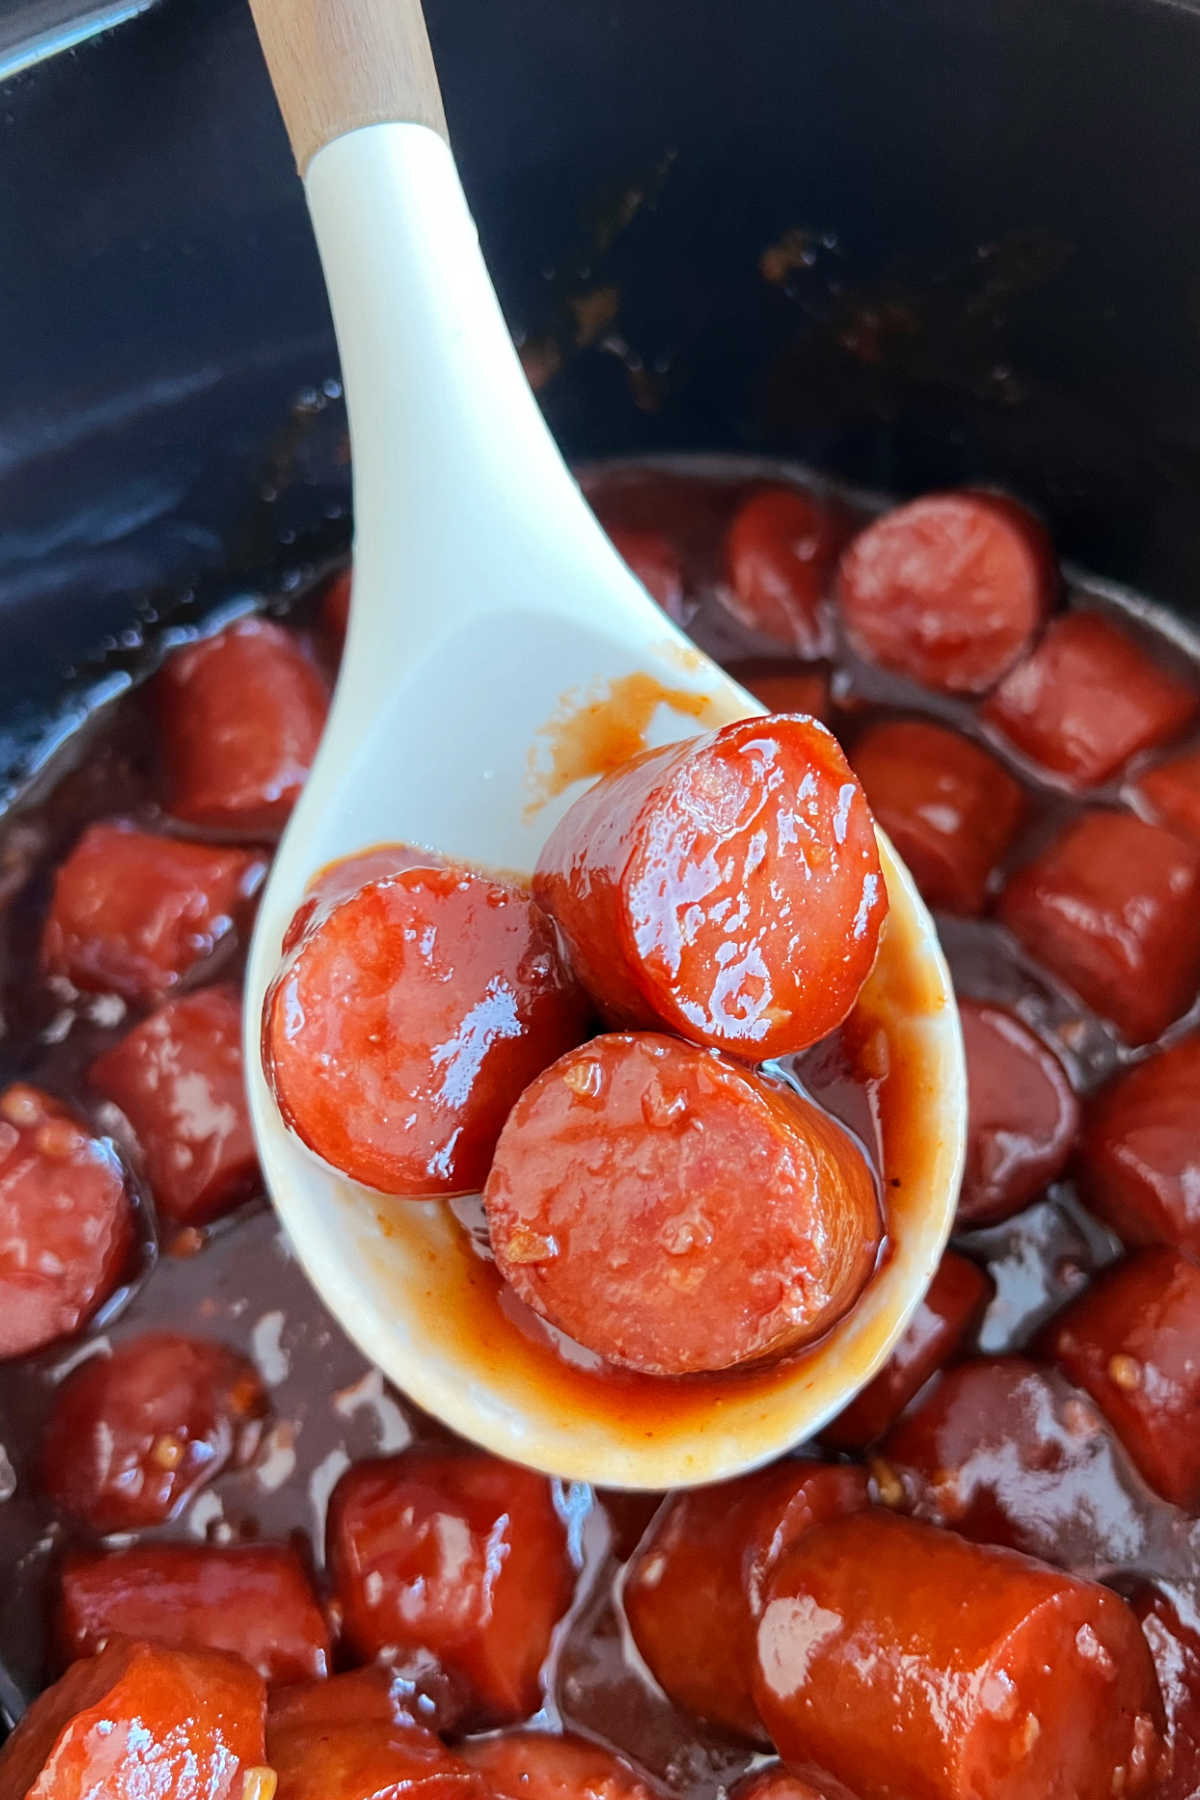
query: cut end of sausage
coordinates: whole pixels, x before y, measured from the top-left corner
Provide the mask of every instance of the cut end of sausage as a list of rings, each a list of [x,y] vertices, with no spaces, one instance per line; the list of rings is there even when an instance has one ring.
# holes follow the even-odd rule
[[[740,721],[715,733],[644,755],[603,779],[571,808],[542,849],[533,890],[561,926],[577,971],[611,1024],[635,1028],[665,1026],[694,1041],[758,1060],[799,1051],[831,1032],[849,1013],[874,963],[888,904],[874,829],[863,792],[832,735],[811,716],[781,715]]]
[[[834,504],[790,487],[766,487],[753,495],[740,507],[730,527],[726,549],[729,590],[722,595],[730,610],[743,624],[790,651],[811,659],[827,653],[831,642],[829,590],[837,556],[848,534],[846,518]]]
[[[882,1237],[876,1184],[859,1147],[835,1121],[804,1099],[707,1050],[656,1034],[614,1034],[593,1040],[553,1064],[521,1097],[502,1132],[484,1197],[495,1258],[503,1275],[532,1309],[612,1364],[666,1377],[716,1371],[785,1354],[819,1338],[855,1303],[875,1264]]]
[[[991,1224],[1007,1218],[1029,1204],[1063,1172],[1078,1136],[1080,1108],[1066,1070],[1054,1052],[1010,1010],[981,1002],[961,1000],[960,1008],[968,1075],[969,1115],[967,1155],[957,1212],[959,1226]]]
[[[552,924],[520,888],[460,868],[409,866],[370,882],[313,916],[265,998],[262,1061],[284,1120],[316,1154],[357,1181],[385,1193],[412,1196],[469,1192],[481,1186],[502,1122],[524,1086],[583,1033],[587,1003],[561,958]]]
[[[482,1773],[491,1792],[503,1800],[652,1800],[658,1790],[635,1770],[629,1762],[599,1744],[573,1735],[524,1730],[500,1734],[462,1746],[463,1759]]]
[[[76,1662],[61,1680],[41,1694],[0,1751],[0,1792],[6,1796],[56,1796],[63,1800],[102,1794],[109,1800],[142,1800],[150,1793],[209,1800],[246,1800],[248,1774],[265,1763],[264,1727],[265,1695],[262,1680],[237,1657],[201,1651],[183,1652],[117,1638],[96,1656]]]
[[[932,494],[886,513],[861,532],[843,556],[838,573],[839,600],[847,632],[868,658],[933,690],[973,694],[992,688],[1028,647],[1050,609],[1057,583],[1053,554],[1045,530],[1034,516],[1004,496],[967,492]]]
[[[269,619],[243,618],[212,637],[178,650],[167,661],[156,683],[168,811],[190,824],[254,834],[276,832],[286,821],[305,782],[320,740],[328,707],[327,686],[295,634]]]
[[[1162,1760],[1163,1711],[1149,1652],[1131,1610],[1114,1593],[1009,1551],[971,1545],[953,1534],[875,1509],[816,1526],[787,1552],[771,1580],[758,1633],[757,1701],[773,1740],[786,1762],[828,1770],[866,1800],[884,1800],[895,1793],[920,1793],[930,1800],[1042,1800],[1051,1793],[1086,1800],[1132,1799],[1156,1793]]]
[[[0,1240],[0,1360],[31,1352],[75,1331],[114,1293],[129,1260],[134,1241],[133,1216],[125,1172],[109,1142],[96,1136],[55,1098],[28,1084],[15,1083],[0,1094],[0,1182],[4,1194]]]

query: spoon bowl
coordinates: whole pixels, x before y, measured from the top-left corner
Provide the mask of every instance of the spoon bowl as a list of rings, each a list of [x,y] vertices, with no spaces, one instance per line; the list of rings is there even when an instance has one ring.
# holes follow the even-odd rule
[[[878,964],[859,1003],[899,1084],[885,1160],[892,1225],[888,1257],[857,1307],[814,1349],[773,1369],[676,1384],[616,1377],[562,1358],[510,1310],[462,1222],[462,1207],[387,1198],[358,1187],[317,1160],[283,1125],[260,1066],[260,1013],[286,928],[313,874],[333,860],[382,842],[406,842],[496,870],[530,872],[543,840],[589,776],[602,772],[611,723],[636,695],[639,742],[663,744],[759,711],[750,697],[688,643],[645,594],[600,529],[546,429],[507,334],[445,139],[418,12],[389,0],[341,9],[311,0],[256,0],[255,15],[302,167],[337,328],[353,445],[356,530],[353,603],[343,666],[321,751],[281,844],[261,906],[247,969],[245,1022],[251,1112],[265,1180],[294,1249],[326,1304],[368,1357],[417,1403],[490,1451],[567,1477],[615,1486],[657,1488],[715,1480],[759,1464],[818,1430],[882,1364],[928,1284],[951,1228],[966,1127],[962,1045],[948,972],[930,918],[895,853],[882,844],[892,912]]]

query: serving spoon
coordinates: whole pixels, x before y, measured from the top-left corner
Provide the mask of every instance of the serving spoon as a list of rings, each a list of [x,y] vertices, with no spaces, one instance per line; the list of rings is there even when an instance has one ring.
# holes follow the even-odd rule
[[[287,925],[313,873],[335,859],[383,842],[411,842],[475,864],[528,872],[549,829],[601,763],[589,765],[588,735],[605,742],[604,720],[637,714],[639,743],[660,744],[763,710],[672,627],[613,550],[560,457],[520,366],[485,267],[449,147],[430,46],[417,0],[250,0],[305,189],[330,295],[350,423],[355,515],[353,603],[341,672],[321,750],[279,849],[261,905],[247,969],[245,1022],[251,1114],[264,1176],[288,1238],[324,1302],[367,1356],[418,1404],[490,1451],[576,1480],[656,1489],[723,1478],[761,1463],[816,1432],[882,1364],[927,1286],[950,1231],[966,1128],[962,1044],[950,980],[931,920],[903,866],[881,839],[892,912],[878,966],[864,995],[903,1074],[912,1112],[889,1153],[891,1253],[857,1307],[815,1350],[763,1375],[689,1384],[618,1384],[562,1365],[511,1322],[447,1202],[393,1200],[368,1192],[319,1163],[284,1127],[260,1067],[260,1012]]]

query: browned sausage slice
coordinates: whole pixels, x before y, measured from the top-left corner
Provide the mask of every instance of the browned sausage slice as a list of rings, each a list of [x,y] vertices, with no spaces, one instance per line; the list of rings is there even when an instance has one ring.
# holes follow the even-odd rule
[[[1003,1007],[962,999],[960,1009],[967,1065],[969,1112],[967,1155],[957,1214],[959,1226],[985,1225],[1008,1217],[1030,1203],[1063,1172],[1079,1130],[1079,1106],[1067,1072],[1053,1051],[1014,1014]]]
[[[1033,516],[1007,498],[970,492],[932,494],[886,513],[862,531],[842,557],[838,574],[839,605],[852,640],[873,660],[931,689],[979,694],[995,684],[1026,650],[1049,609],[1057,582],[1053,556],[1044,530]]]
[[[463,1745],[461,1753],[469,1764],[481,1771],[493,1793],[503,1800],[651,1800],[657,1790],[623,1758],[583,1737],[526,1730],[505,1733]]]
[[[400,847],[394,874],[376,876],[345,895],[337,868],[322,877],[318,892],[302,906],[304,925],[287,936],[292,948],[264,1002],[263,1063],[285,1121],[319,1157],[370,1187],[399,1196],[470,1192],[483,1184],[500,1126],[527,1082],[581,1037],[588,1012],[584,996],[563,961],[551,921],[520,887],[459,868],[411,863],[412,852]]]
[[[866,1506],[868,1481],[861,1469],[790,1458],[735,1480],[674,1493],[659,1511],[630,1564],[623,1591],[625,1613],[636,1644],[656,1680],[678,1707],[743,1739],[763,1742],[763,1730],[752,1695],[755,1627],[766,1583],[777,1559],[798,1535],[820,1521]]]
[[[612,1363],[664,1376],[717,1370],[784,1353],[821,1335],[854,1304],[874,1265],[880,1242],[880,1204],[862,1151],[836,1122],[808,1102],[718,1054],[656,1034],[614,1034],[593,1040],[551,1066],[520,1098],[501,1135],[484,1199],[497,1265],[527,1305]]]
[[[0,1359],[27,1353],[77,1330],[113,1292],[121,1278],[133,1245],[132,1213],[125,1175],[114,1151],[51,1096],[27,1084],[13,1084],[0,1097]]]
[[[784,1761],[832,1774],[865,1800],[921,1795],[921,1800],[1067,1800],[1129,1800],[1154,1793],[1162,1756],[1162,1705],[1147,1646],[1133,1613],[1115,1594],[1012,1552],[975,1546],[941,1529],[870,1510],[818,1526],[800,1538],[776,1567],[759,1627],[756,1691],[760,1712]]]
[[[872,822],[862,790],[830,732],[806,715],[778,715],[739,722],[710,735],[643,753],[599,781],[571,807],[543,847],[534,878],[534,896],[553,914],[566,938],[575,968],[608,1020],[621,1027],[666,1027],[698,1042],[756,1059],[803,1049],[831,1031],[849,1012],[874,962],[887,903]]]
[[[328,1673],[331,1657],[330,1630],[297,1551],[278,1545],[219,1546],[144,1542],[127,1549],[73,1552],[66,1558],[61,1572],[56,1624],[60,1646],[67,1657],[92,1653],[115,1634],[148,1639],[177,1648],[227,1650],[241,1657],[270,1682],[287,1683]]]
[[[237,1657],[209,1652],[183,1652],[117,1638],[98,1655],[75,1663],[62,1679],[38,1698],[0,1751],[0,1800],[164,1800],[247,1800],[269,1789],[254,1779],[265,1773],[264,1723],[265,1697],[262,1680]]]

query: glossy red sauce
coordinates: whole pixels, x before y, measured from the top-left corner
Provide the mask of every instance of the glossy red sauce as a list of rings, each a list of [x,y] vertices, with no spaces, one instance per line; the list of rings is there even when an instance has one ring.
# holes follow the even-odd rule
[[[1,1700],[14,1713],[56,1670],[49,1605],[65,1557],[98,1548],[79,1499],[54,1506],[41,1476],[46,1423],[62,1385],[83,1360],[157,1330],[210,1338],[254,1367],[262,1387],[251,1405],[257,1442],[238,1454],[201,1404],[177,1485],[156,1413],[153,1443],[128,1447],[129,1468],[155,1467],[163,1477],[143,1501],[100,1516],[143,1519],[165,1493],[174,1516],[136,1528],[138,1544],[294,1545],[319,1602],[329,1601],[325,1521],[332,1491],[352,1464],[419,1444],[443,1452],[448,1435],[386,1386],[318,1305],[262,1199],[230,1190],[230,1210],[211,1224],[155,1219],[139,1177],[130,1196],[136,1239],[115,1287],[77,1336],[0,1365]],[[589,491],[620,542],[645,548],[644,533],[666,541],[672,578],[663,598],[702,647],[754,679],[795,680],[828,705],[828,721],[852,754],[862,730],[915,714],[955,730],[999,760],[1024,794],[1021,822],[994,839],[986,872],[973,862],[961,909],[938,918],[954,977],[964,995],[1011,1011],[1044,1041],[1085,1098],[1134,1057],[1119,1032],[1007,934],[992,910],[1009,874],[1039,852],[1077,813],[1053,762],[1043,772],[958,690],[933,694],[871,662],[845,641],[832,602],[825,539],[741,544],[735,595],[725,542],[732,519],[768,478],[758,469],[695,474],[617,469],[589,477]],[[1151,1640],[1181,1743],[1197,1734],[1182,1671],[1200,1623],[1200,1528],[1191,1513],[1152,1492],[1094,1406],[1053,1372],[1050,1393],[987,1386],[988,1401],[923,1414],[937,1387],[921,1389],[892,1433],[913,1457],[952,1448],[973,1481],[978,1536],[1023,1547],[1075,1573],[1164,1594]],[[164,827],[164,793],[148,696],[136,691],[77,735],[54,782],[4,822],[0,968],[4,989],[3,1077],[42,1085],[127,1149],[127,1127],[86,1074],[177,980],[180,935],[133,963],[125,1000],[43,971],[38,954],[55,871],[88,825],[117,815],[151,831]],[[568,1730],[631,1759],[637,1769],[677,1794],[709,1796],[757,1766],[757,1753],[672,1704],[632,1648],[621,1606],[622,1570],[653,1513],[656,1499],[555,1484],[552,1495],[575,1585],[542,1673],[537,1727]],[[988,1273],[992,1297],[955,1356],[1024,1351],[1053,1314],[1120,1253],[1119,1240],[1081,1204],[1069,1168],[1011,1218],[960,1234],[956,1249]],[[781,1072],[853,1131],[874,1163],[890,1207],[903,1206],[904,1174],[921,1154],[921,1106],[890,1036],[894,1018],[926,997],[884,993]],[[445,1298],[446,1328],[476,1337],[480,1355],[521,1360],[570,1407],[581,1386],[606,1385],[632,1421],[662,1409],[661,1385],[604,1369],[566,1345],[501,1289],[473,1203],[455,1203],[463,1221],[460,1287]],[[552,784],[615,766],[630,752],[662,694],[632,687],[609,712],[562,731],[551,752]],[[218,930],[205,918],[186,944],[186,986],[237,983],[247,924],[242,893]],[[1200,691],[1197,668],[1130,605],[1069,585],[1068,604],[1099,605],[1179,682]],[[1157,754],[1184,761],[1172,736],[1110,773],[1086,797],[1154,819],[1155,784],[1140,779]],[[948,1495],[922,1488],[885,1441],[866,1456],[876,1499],[936,1518]],[[404,1675],[433,1723],[463,1716],[440,1671],[423,1667]],[[770,1370],[689,1382],[673,1399],[680,1412],[710,1404],[721,1383],[769,1383]],[[796,663],[780,645],[785,626],[827,655],[813,665]],[[779,569],[803,567],[800,613],[779,602]],[[1019,1143],[1002,1146],[1001,1164],[1041,1167]],[[839,531],[850,531],[865,509],[841,498]],[[1196,1019],[1194,1002],[1168,1029],[1172,1041]],[[774,505],[767,524],[793,527],[792,512]],[[188,1101],[177,1083],[174,1105],[184,1128]],[[207,1473],[195,1457],[219,1439]],[[1112,757],[1102,743],[1091,766],[1107,769]],[[307,654],[304,602],[296,621]]]

